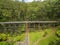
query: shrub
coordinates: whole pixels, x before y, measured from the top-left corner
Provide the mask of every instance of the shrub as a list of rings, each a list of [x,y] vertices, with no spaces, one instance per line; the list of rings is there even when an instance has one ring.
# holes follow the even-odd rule
[[[0,41],[0,45],[15,45],[15,42],[6,42],[2,41],[1,43]]]
[[[53,41],[50,42],[49,45],[60,45],[60,40],[56,40],[55,42]]]
[[[58,38],[59,36],[60,38],[60,30],[57,30],[56,34]]]
[[[20,36],[16,36],[14,39],[14,41],[20,41],[21,40]]]
[[[0,42],[0,45],[11,45],[9,43],[5,42]]]
[[[0,34],[0,41],[6,41],[7,39],[7,35],[5,34]]]
[[[47,36],[48,33],[45,31],[43,37]]]

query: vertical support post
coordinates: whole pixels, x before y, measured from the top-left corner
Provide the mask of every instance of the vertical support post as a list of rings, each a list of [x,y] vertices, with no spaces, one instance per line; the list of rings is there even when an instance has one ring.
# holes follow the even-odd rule
[[[34,25],[34,32],[35,30],[35,23]]]
[[[50,28],[50,22],[48,25],[48,28]]]
[[[54,25],[54,31],[56,32],[55,22]]]
[[[20,30],[15,32],[17,32],[17,34],[19,33],[19,34],[22,34],[22,31],[20,29],[21,28],[21,24],[18,24],[18,27],[17,30]],[[19,32],[20,31],[20,32]]]
[[[44,30],[44,24],[42,24],[42,30]]]
[[[45,28],[45,24],[42,24],[42,30],[46,29]]]
[[[4,25],[3,23],[4,33],[6,33],[5,23]]]
[[[40,22],[38,25],[39,31],[40,29]]]
[[[12,32],[13,28],[11,23],[10,25],[10,31],[11,29],[10,33],[12,36]]]
[[[13,33],[13,27],[14,29],[13,24],[9,24],[10,35],[14,34]]]

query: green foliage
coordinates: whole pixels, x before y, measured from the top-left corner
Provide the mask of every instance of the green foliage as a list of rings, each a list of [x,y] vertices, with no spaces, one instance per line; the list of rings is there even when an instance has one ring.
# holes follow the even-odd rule
[[[36,41],[37,41],[37,40],[42,39],[39,43],[42,42],[42,44],[39,45],[42,45],[42,44],[44,45],[45,43],[44,42],[46,42],[46,39],[42,39],[44,35],[45,38],[46,36],[50,35],[51,32],[52,32],[52,28],[51,29],[49,28],[49,29],[45,29],[44,31],[41,30],[38,32],[37,30],[36,32],[31,32],[29,34],[30,36],[31,45]],[[47,42],[48,42],[48,39],[47,39]],[[49,37],[50,38],[50,36]],[[55,36],[55,35],[54,35]],[[50,39],[49,39],[50,40]],[[43,44],[44,43],[44,44]]]
[[[59,4],[60,6],[59,2],[60,2],[59,0],[49,0],[51,1],[47,0],[43,1],[44,2],[34,1],[29,3],[21,2],[14,0],[16,1],[9,0],[5,0],[7,1],[3,0],[1,1],[0,2],[0,21],[18,21],[29,20],[60,20],[60,14],[59,16],[60,12],[60,7]],[[9,20],[7,20],[7,19],[8,19]]]
[[[22,34],[17,36],[15,36],[11,39],[14,41],[24,41],[25,37],[25,33]],[[14,39],[13,40],[13,38],[14,38]]]
[[[0,41],[0,45],[17,45],[13,42],[8,42],[2,41],[1,43]]]
[[[60,30],[60,26],[57,26],[57,30]]]
[[[20,31],[25,31],[25,26],[26,25],[22,24],[20,29],[22,30]]]
[[[58,30],[57,33],[60,37],[60,30]]]
[[[31,45],[36,41],[41,38],[43,37],[44,33],[43,31],[37,32],[39,31],[35,32],[30,32],[30,37]]]
[[[56,40],[55,43],[53,40],[50,44],[49,42],[49,45],[60,45],[60,40]]]
[[[60,30],[57,30],[56,33],[57,37],[59,37],[60,39]]]
[[[39,45],[49,45],[50,42],[53,41],[55,42],[57,37],[56,38],[55,34],[51,35],[53,34],[50,35],[46,38],[42,40],[40,40]]]
[[[3,33],[4,34],[0,34],[0,41],[6,41],[7,39],[7,35]]]
[[[6,34],[2,33],[0,35],[0,44],[7,45],[13,45],[14,44],[15,45],[17,41],[24,41],[25,37],[25,33],[20,35],[15,36],[17,35],[11,36],[10,34]]]
[[[0,42],[0,45],[11,45],[9,43],[5,42]]]
[[[15,1],[12,1],[12,0],[0,0],[0,23],[2,21],[3,22],[3,21],[23,21],[23,20],[28,20],[28,21],[31,21],[31,20],[34,21],[34,20],[38,20],[41,21],[41,20],[44,20],[45,21],[45,20],[58,20],[60,25],[60,0],[46,0],[42,2],[38,2],[38,1],[33,1],[34,2],[26,3],[22,0],[22,2],[20,2],[15,0]],[[6,41],[8,37],[8,40],[11,40],[12,41],[13,40],[13,41],[19,41],[24,39],[25,35],[23,36],[21,35],[21,36],[12,37],[9,35],[9,36],[6,35],[6,34],[0,34],[0,41]],[[42,35],[40,33],[31,33],[31,39],[33,40],[32,42],[33,42],[38,39],[37,38],[40,38],[40,36],[39,35]],[[44,43],[44,44],[41,44],[41,45],[45,45],[46,44],[47,45],[48,43],[44,43],[44,42],[46,42],[46,41],[48,42],[53,39],[51,37],[53,37],[53,36],[51,36],[48,39],[45,39],[45,40],[41,41],[41,43]],[[25,25],[22,25],[22,27],[21,28],[18,28],[18,30],[24,31],[25,28]],[[2,29],[0,31],[3,30],[3,26],[2,25],[0,25],[0,29]],[[60,36],[60,31],[57,31],[57,35],[59,35]],[[57,29],[60,30],[60,27]],[[32,39],[32,37],[35,39]],[[45,34],[46,34],[46,31]],[[37,34],[35,35],[35,34]],[[21,37],[19,38],[19,37]],[[37,37],[35,38],[35,37]],[[48,33],[48,32],[47,33]],[[38,35],[37,35],[38,34]],[[34,36],[33,35],[34,35]],[[54,37],[55,37],[55,36]],[[49,39],[49,40],[48,40]],[[7,45],[7,44],[6,45]]]

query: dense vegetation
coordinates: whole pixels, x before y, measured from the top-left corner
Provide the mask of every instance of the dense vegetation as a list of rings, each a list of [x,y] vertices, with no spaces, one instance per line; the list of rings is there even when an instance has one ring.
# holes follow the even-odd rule
[[[56,29],[57,31],[55,33],[52,33],[52,34],[50,33],[50,35],[48,37],[43,40],[42,40],[39,42],[39,45],[60,45],[60,34],[59,33],[60,33],[60,29]],[[59,33],[58,32],[59,32]]]
[[[26,2],[23,0],[22,1],[16,0],[0,0],[0,22],[4,22],[8,21],[6,22],[11,21],[27,21],[25,20],[30,21],[59,21],[58,25],[57,26],[59,27],[56,27],[56,32],[50,35],[51,31],[52,33],[54,26],[53,28],[53,24],[50,24],[51,27],[49,27],[49,30],[47,24],[45,24],[45,27],[43,27],[41,26],[39,30],[38,27],[39,29],[38,25],[40,24],[35,24],[36,28],[35,26],[35,30],[33,26],[35,25],[34,24],[30,24],[31,28],[30,33],[29,31],[30,36],[30,40],[32,44],[31,45],[36,41],[39,39],[42,39],[42,37],[46,37],[46,35],[49,35],[48,37],[44,39],[39,42],[39,45],[60,45],[60,0],[43,0],[45,1],[37,0],[38,1],[34,0],[33,2]],[[25,37],[25,24],[5,24],[7,25],[3,24],[0,24],[0,45],[17,45],[15,43],[19,41],[24,41]]]
[[[36,1],[34,0],[33,2],[25,3],[24,0],[20,1],[16,0],[15,1],[11,0],[0,0],[0,21],[18,21],[29,20],[40,20],[38,21],[42,20],[46,21],[44,20],[60,20],[60,14],[59,16],[60,12],[60,1],[58,0],[48,0],[40,1]],[[8,19],[9,20],[7,20],[7,19]]]

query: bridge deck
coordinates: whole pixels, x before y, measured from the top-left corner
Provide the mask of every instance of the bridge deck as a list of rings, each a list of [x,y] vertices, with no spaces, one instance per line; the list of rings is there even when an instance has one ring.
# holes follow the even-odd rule
[[[13,21],[11,22],[0,22],[0,24],[9,24],[12,23],[10,24],[17,23],[57,23],[57,21]]]

